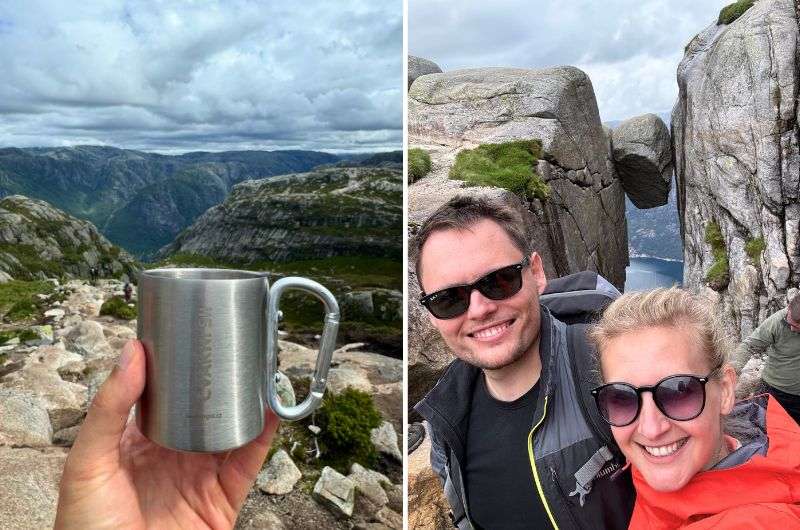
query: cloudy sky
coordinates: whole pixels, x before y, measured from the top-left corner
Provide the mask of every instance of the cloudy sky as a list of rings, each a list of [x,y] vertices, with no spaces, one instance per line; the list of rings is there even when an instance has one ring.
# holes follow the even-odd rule
[[[246,149],[314,149],[340,152],[400,149],[402,141],[402,0],[309,1],[301,3],[235,0],[153,1],[148,0],[122,1],[2,0],[0,10],[0,147],[99,144],[164,152]]]
[[[684,48],[694,35],[716,20],[721,8],[732,0],[548,0],[494,0],[490,2],[471,0],[409,0],[409,53],[432,60],[444,70],[486,66],[505,66],[535,68],[559,65],[574,65],[585,71],[591,78],[603,121],[620,120],[647,112],[669,113],[677,97],[676,69],[683,55]]]

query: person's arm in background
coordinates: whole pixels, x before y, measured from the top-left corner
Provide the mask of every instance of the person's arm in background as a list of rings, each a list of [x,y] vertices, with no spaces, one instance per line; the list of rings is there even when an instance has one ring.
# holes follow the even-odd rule
[[[736,396],[740,399],[751,397],[760,390],[762,384],[758,373],[743,373],[743,369],[749,360],[756,356],[760,356],[776,341],[776,326],[780,325],[780,317],[777,313],[764,320],[738,347],[734,352],[731,361],[736,371],[738,377],[736,389]]]

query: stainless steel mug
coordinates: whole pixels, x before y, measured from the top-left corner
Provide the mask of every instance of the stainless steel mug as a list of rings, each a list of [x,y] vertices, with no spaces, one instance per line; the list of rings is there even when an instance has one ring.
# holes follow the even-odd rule
[[[140,273],[138,289],[138,338],[142,341],[146,355],[146,383],[144,392],[137,406],[136,421],[142,433],[157,444],[177,450],[199,452],[221,452],[241,446],[257,437],[263,431],[265,406],[269,406],[281,418],[291,420],[303,418],[312,412],[322,400],[339,322],[339,309],[335,298],[325,287],[309,279],[294,277],[281,278],[270,287],[266,273],[219,269],[151,269]],[[286,289],[297,289],[315,295],[325,306],[324,326],[315,370],[308,395],[301,404],[288,407],[281,404],[276,391],[279,310],[277,305]]]

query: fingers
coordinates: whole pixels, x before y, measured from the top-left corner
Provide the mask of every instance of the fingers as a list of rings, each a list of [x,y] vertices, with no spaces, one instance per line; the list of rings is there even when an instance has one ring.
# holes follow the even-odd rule
[[[89,409],[69,456],[70,463],[74,465],[87,464],[90,468],[105,463],[117,464],[119,460],[119,445],[131,409],[142,393],[145,382],[145,356],[141,342],[132,340],[125,344],[117,365],[98,391]]]
[[[239,509],[263,464],[279,424],[279,419],[269,408],[265,415],[265,428],[257,438],[246,445],[230,453],[219,472],[220,482],[232,506]]]

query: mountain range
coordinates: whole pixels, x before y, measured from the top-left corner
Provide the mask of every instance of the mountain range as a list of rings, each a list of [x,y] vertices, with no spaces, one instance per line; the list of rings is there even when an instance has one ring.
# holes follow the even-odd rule
[[[166,155],[101,146],[78,146],[57,148],[0,148],[0,197],[19,194],[44,200],[74,216],[91,221],[109,240],[141,258],[148,259],[161,247],[171,242],[176,235],[210,207],[222,202],[235,184],[252,179],[261,179],[283,174],[304,172],[321,165],[334,165],[346,160],[355,165],[397,164],[399,153],[364,153],[347,157],[314,151],[270,151],[194,152],[177,155]]]

